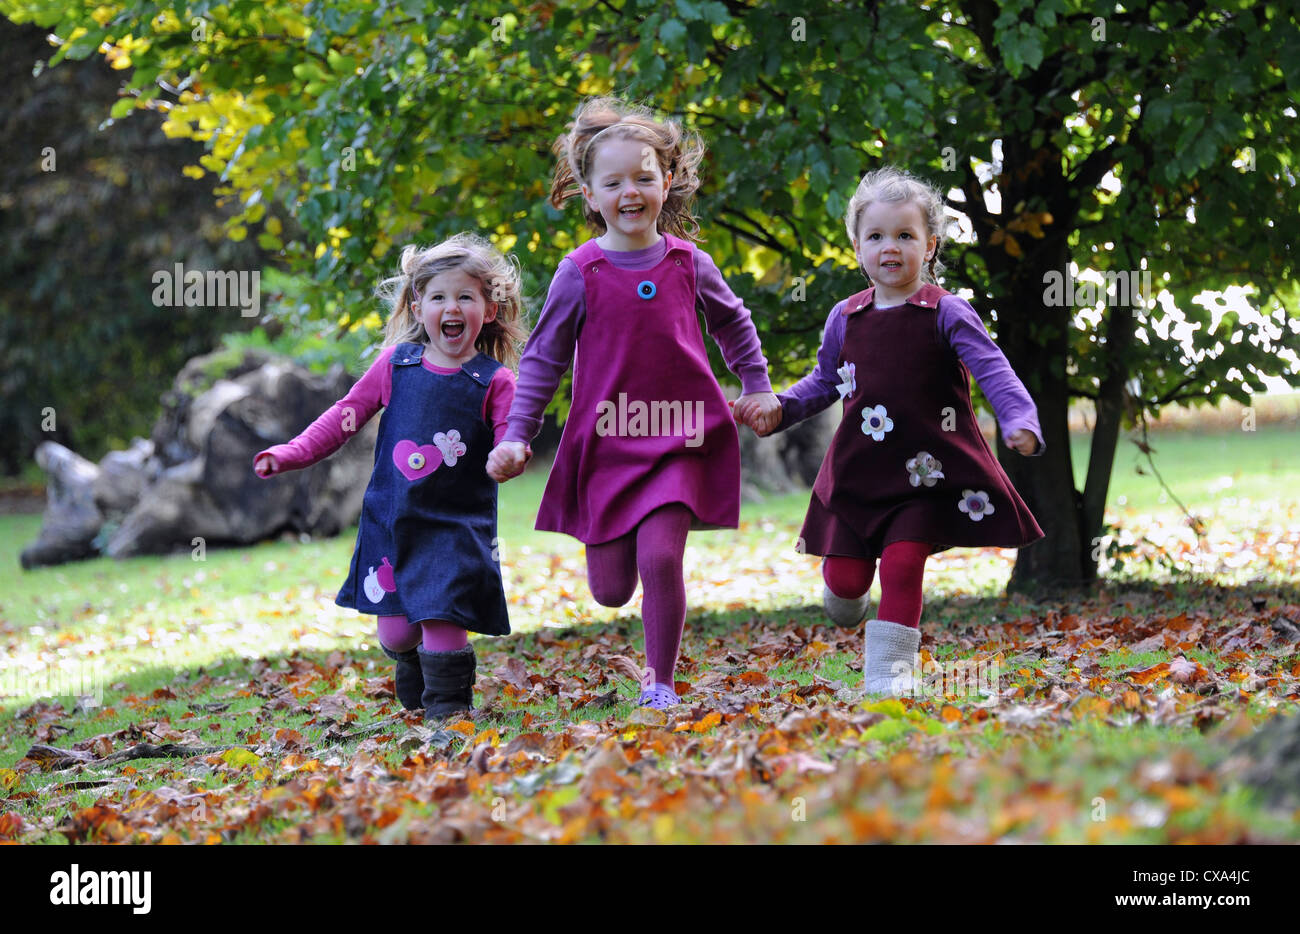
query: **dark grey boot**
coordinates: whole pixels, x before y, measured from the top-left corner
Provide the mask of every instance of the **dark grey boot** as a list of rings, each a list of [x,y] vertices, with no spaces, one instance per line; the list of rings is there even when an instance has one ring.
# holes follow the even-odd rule
[[[381,650],[396,663],[394,676],[396,697],[406,710],[417,710],[423,708],[424,678],[417,649],[413,648],[403,652],[396,652],[381,644]]]
[[[426,722],[441,718],[447,715],[472,709],[473,688],[476,678],[476,656],[472,645],[467,645],[461,649],[450,652],[427,652],[422,647],[417,649],[424,682],[423,704]]]

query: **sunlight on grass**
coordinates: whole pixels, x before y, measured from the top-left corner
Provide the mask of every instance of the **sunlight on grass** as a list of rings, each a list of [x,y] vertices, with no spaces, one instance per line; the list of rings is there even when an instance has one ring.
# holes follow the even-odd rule
[[[436,734],[391,697],[392,663],[377,650],[372,618],[333,605],[353,548],[355,528],[332,540],[295,540],[115,562],[102,559],[21,573],[17,553],[38,533],[38,516],[0,516],[0,739],[0,786],[9,789],[16,821],[0,827],[30,842],[326,842],[467,839],[663,842],[741,841],[1282,842],[1296,839],[1253,795],[1220,781],[1216,768],[1231,739],[1294,703],[1298,668],[1268,623],[1276,609],[1294,604],[1300,503],[1285,487],[1265,501],[1256,473],[1277,481],[1276,432],[1237,469],[1207,439],[1187,438],[1179,482],[1199,490],[1210,473],[1239,477],[1187,500],[1208,526],[1200,542],[1180,513],[1128,484],[1151,478],[1117,476],[1115,489],[1146,503],[1108,512],[1122,569],[1090,594],[1067,599],[1005,595],[1014,549],[954,549],[932,557],[926,575],[922,691],[903,699],[863,701],[861,631],[828,626],[820,607],[819,559],[794,551],[808,493],[745,504],[739,529],[692,533],[686,550],[687,624],[676,678],[685,703],[670,716],[636,707],[637,684],[614,661],[643,658],[639,591],[625,608],[601,608],[590,598],[581,543],[531,528],[546,476],[539,469],[501,488],[501,549],[514,637],[478,639],[477,714]],[[140,742],[216,747],[217,752],[122,762],[98,761]],[[67,768],[38,766],[29,753],[40,743],[96,758]],[[346,823],[336,816],[344,793],[369,799]],[[588,788],[623,797],[604,817]],[[974,663],[992,677],[975,684],[952,676]],[[701,777],[736,784],[735,793],[712,797]],[[807,821],[791,822],[789,801],[807,800]],[[419,793],[389,795],[417,775]],[[483,816],[508,804],[510,821]]]
[[[151,669],[188,670],[227,658],[255,658],[289,649],[375,651],[372,618],[334,606],[333,598],[349,563],[355,529],[329,540],[268,542],[246,549],[209,548],[204,561],[193,560],[189,552],[114,562],[104,558],[22,573],[17,566],[18,551],[39,531],[38,516],[0,516],[0,623],[8,639],[8,657],[0,668],[0,692],[8,705],[89,676],[104,683]],[[1296,500],[1248,501],[1235,494],[1266,487],[1292,468],[1282,455],[1296,436],[1275,429],[1229,437],[1182,434],[1161,440],[1165,476],[1185,489],[1201,489],[1195,478],[1230,470],[1246,479],[1215,496],[1188,494],[1193,509],[1207,519],[1208,535],[1202,549],[1180,515],[1169,507],[1141,516],[1131,507],[1107,514],[1131,550],[1127,572],[1168,577],[1170,568],[1189,567],[1227,582],[1285,578],[1300,547],[1300,533],[1260,523],[1261,514],[1283,521],[1297,510]],[[791,606],[819,606],[822,589],[817,558],[793,550],[809,494],[796,493],[743,505],[740,529],[692,533],[685,556],[688,613],[749,609],[760,612]],[[596,605],[587,586],[583,546],[570,538],[531,529],[546,478],[543,464],[502,487],[500,509],[501,554],[513,629],[520,631],[621,620],[639,624],[640,588],[626,607],[612,609]],[[1001,596],[1016,558],[1014,549],[956,549],[933,556],[927,568],[927,601]],[[1118,468],[1111,492],[1141,502],[1152,502],[1151,477],[1126,476]]]

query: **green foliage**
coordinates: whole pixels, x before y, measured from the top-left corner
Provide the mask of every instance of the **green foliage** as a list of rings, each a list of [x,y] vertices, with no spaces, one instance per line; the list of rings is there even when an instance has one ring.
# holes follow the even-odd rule
[[[263,275],[263,287],[267,301],[269,325],[259,325],[250,331],[232,332],[221,337],[222,346],[241,355],[245,349],[257,349],[289,357],[314,372],[324,374],[336,365],[359,377],[382,344],[382,321],[380,304],[374,303],[372,313],[339,327],[332,321],[313,315],[311,307],[303,298],[312,284],[304,277],[269,268]]]
[[[1251,393],[1261,372],[1281,371],[1277,350],[1297,346],[1296,325],[1278,305],[1292,276],[1297,200],[1292,172],[1297,132],[1281,62],[1300,46],[1295,16],[1239,2],[1193,13],[1174,7],[1165,15],[1069,2],[884,4],[868,13],[831,2],[748,7],[690,0],[594,5],[545,2],[512,14],[489,2],[442,8],[418,3],[278,2],[250,5],[126,3],[100,7],[6,0],[7,15],[46,26],[65,42],[53,59],[85,57],[105,43],[113,66],[132,69],[128,102],[165,111],[168,133],[203,140],[211,151],[199,161],[243,208],[226,226],[231,237],[256,236],[311,278],[303,297],[313,314],[337,321],[367,305],[373,282],[392,267],[395,246],[438,239],[465,227],[481,230],[524,259],[530,294],[539,299],[559,258],[585,236],[576,210],[561,215],[545,203],[553,140],[584,95],[618,91],[679,115],[703,132],[711,148],[701,200],[707,248],[756,314],[777,376],[797,376],[810,360],[827,307],[861,284],[839,221],[857,175],[882,159],[905,165],[964,192],[976,240],[955,247],[949,286],[970,288],[984,313],[1007,309],[1013,283],[1036,282],[1048,251],[1033,249],[1064,236],[1079,267],[1129,269],[1145,262],[1195,329],[1191,358],[1168,333],[1164,307],[1146,310],[1134,359],[1143,404]],[[1087,395],[1100,380],[1099,322],[1079,321],[1067,362],[1077,391]],[[1248,325],[1192,300],[1204,287],[1251,286],[1269,321]],[[1021,189],[1032,196],[988,211],[982,195]],[[1005,157],[997,178],[975,171],[1000,139]],[[1108,171],[1122,181],[1118,196],[1096,186]],[[1253,149],[1253,171],[1232,165],[1247,145]],[[790,300],[796,276],[807,284],[807,302]],[[286,235],[280,217],[296,220],[301,235]],[[956,166],[945,172],[943,147],[956,151]],[[1069,191],[1043,191],[1059,175]]]
[[[0,116],[0,376],[0,474],[18,474],[42,439],[60,441],[93,461],[137,435],[147,436],[158,413],[159,398],[188,358],[211,350],[222,333],[252,325],[236,308],[157,307],[152,300],[152,274],[181,263],[188,269],[258,269],[263,259],[253,244],[230,242],[222,232],[223,211],[213,204],[213,184],[183,176],[183,166],[203,153],[200,143],[166,139],[150,114],[100,130],[121,75],[97,59],[65,65],[32,77],[33,62],[52,51],[42,31],[0,19],[0,74],[8,102]]]
[[[284,331],[272,339],[263,326],[249,332],[235,332],[222,337],[223,347],[240,354],[247,349],[258,349],[289,357],[316,373],[326,373],[337,364],[357,376],[364,372],[366,357],[379,346],[377,341],[364,336],[362,330],[350,331],[341,339],[335,339],[333,329],[312,332]]]
[[[241,211],[225,225],[231,239],[254,236],[308,279],[301,301],[319,318],[348,324],[369,312],[373,283],[394,267],[397,247],[474,228],[521,257],[534,307],[560,258],[586,236],[578,211],[558,212],[546,203],[553,160],[549,147],[585,96],[612,92],[643,100],[699,130],[710,146],[699,206],[706,248],[753,312],[778,383],[807,371],[830,305],[863,286],[841,223],[860,173],[888,161],[932,178],[969,220],[969,234],[949,248],[946,287],[970,293],[1049,421],[1061,425],[1070,396],[1098,397],[1118,372],[1128,421],[1173,402],[1249,399],[1269,373],[1300,382],[1295,243],[1300,241],[1300,198],[1294,168],[1300,141],[1294,62],[1300,58],[1300,26],[1295,9],[1233,0],[1216,5],[1128,5],[1109,0],[886,2],[864,9],[829,0],[750,5],[702,0],[622,0],[599,4],[543,0],[515,13],[481,0],[449,8],[414,2],[272,0],[255,4],[124,2],[92,9],[72,3],[3,0],[0,9],[15,20],[39,22],[64,43],[52,60],[89,56],[99,49],[126,74],[136,107],[163,110],[168,133],[202,140],[209,150],[191,172],[213,174]],[[1051,308],[1043,277],[1072,267],[1106,274],[1146,269],[1162,299],[1135,307]],[[1236,285],[1258,312],[1249,322],[1197,297]],[[1052,485],[1070,483],[1068,465],[1049,456]]]

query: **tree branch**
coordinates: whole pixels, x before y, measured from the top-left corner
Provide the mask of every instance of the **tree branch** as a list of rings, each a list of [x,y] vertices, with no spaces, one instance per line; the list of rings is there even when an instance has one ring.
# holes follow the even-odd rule
[[[1149,407],[1157,409],[1180,398],[1185,398],[1188,396],[1179,396],[1178,393],[1187,386],[1196,382],[1197,378],[1194,376],[1187,376],[1166,393],[1165,395],[1155,400],[1154,404],[1150,404]],[[1192,399],[1198,396],[1192,395]]]
[[[74,767],[78,765],[101,766],[142,758],[189,758],[223,753],[232,749],[251,749],[242,745],[204,746],[192,746],[168,743],[159,745],[140,743],[118,752],[98,759],[89,753],[72,750],[66,750],[42,744],[35,744],[30,747],[24,758],[40,763],[43,769],[56,771]]]
[[[777,241],[760,233],[752,233],[721,219],[721,217],[715,216],[713,223],[755,244],[766,246],[778,252],[784,252],[783,246]],[[762,229],[759,225],[742,213],[733,209],[726,209],[725,214],[740,218],[757,228]]]

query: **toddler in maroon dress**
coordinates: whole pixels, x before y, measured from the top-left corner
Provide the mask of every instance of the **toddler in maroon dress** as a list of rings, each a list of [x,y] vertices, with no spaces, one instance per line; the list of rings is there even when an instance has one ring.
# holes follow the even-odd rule
[[[838,625],[855,626],[867,616],[867,594],[880,561],[881,600],[877,618],[866,620],[864,686],[868,693],[909,694],[914,688],[924,565],[929,554],[954,546],[1021,547],[1042,537],[1041,530],[982,437],[970,400],[969,381],[973,373],[994,409],[1006,444],[1024,455],[1040,454],[1044,446],[1034,403],[968,302],[934,284],[946,224],[942,196],[928,184],[896,169],[886,168],[865,175],[848,207],[846,224],[859,264],[873,286],[834,305],[827,322],[815,370],[779,397],[782,410],[754,427],[762,434],[795,424],[843,398],[844,416],[821,465],[799,542],[805,552],[823,556],[824,606]]]
[[[779,412],[750,312],[726,285],[712,259],[690,240],[698,228],[690,209],[704,146],[675,123],[607,98],[587,102],[556,146],[558,161],[550,200],[556,208],[580,194],[588,222],[602,234],[571,252],[560,263],[524,355],[506,436],[489,457],[488,472],[501,482],[522,472],[545,408],[572,361],[572,404],[539,511],[536,528],[570,534],[585,543],[590,587],[599,604],[619,607],[630,599],[641,576],[646,659],[640,704],[662,709],[678,702],[673,674],[685,617],[683,554],[689,528],[737,527],[741,462],[733,415],[712,372],[699,324],[701,313],[729,368],[740,377],[744,394],[735,403],[734,418],[751,426]]]

